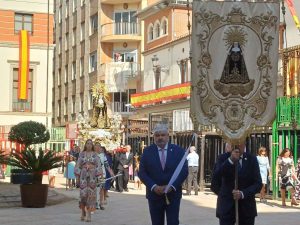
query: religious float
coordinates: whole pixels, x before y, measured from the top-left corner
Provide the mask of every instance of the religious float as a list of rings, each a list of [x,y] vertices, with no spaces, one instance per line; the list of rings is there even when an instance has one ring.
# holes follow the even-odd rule
[[[114,114],[109,117],[107,111],[107,105],[109,101],[109,97],[104,83],[97,83],[92,87],[93,106],[92,119],[86,114],[79,114],[77,119],[78,129],[78,137],[83,145],[87,139],[91,139],[96,142],[100,142],[102,146],[103,146],[109,151],[113,150],[118,149],[121,144],[122,135],[123,131],[121,127],[122,118],[120,114]]]

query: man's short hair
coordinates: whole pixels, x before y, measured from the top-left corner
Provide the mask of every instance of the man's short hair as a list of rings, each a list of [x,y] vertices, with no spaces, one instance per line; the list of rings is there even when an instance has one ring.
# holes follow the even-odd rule
[[[152,131],[154,135],[156,132],[168,132],[168,125],[163,123],[160,123],[156,124],[153,130]]]

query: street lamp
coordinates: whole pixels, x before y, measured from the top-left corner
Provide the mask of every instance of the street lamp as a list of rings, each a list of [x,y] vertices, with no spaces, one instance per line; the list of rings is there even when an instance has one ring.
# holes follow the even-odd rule
[[[158,66],[158,64],[159,58],[156,56],[158,55],[153,55],[152,60],[153,71],[154,69],[155,71]]]
[[[155,89],[159,89],[161,87],[161,83],[160,83],[161,81],[160,76],[161,76],[160,72],[161,74],[161,68],[159,64],[158,65],[159,57],[158,59],[157,55],[153,55],[152,59],[152,63],[154,75],[155,81]]]

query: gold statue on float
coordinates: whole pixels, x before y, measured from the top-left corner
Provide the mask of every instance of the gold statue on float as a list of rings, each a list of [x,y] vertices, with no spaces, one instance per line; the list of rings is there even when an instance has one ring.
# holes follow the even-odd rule
[[[93,107],[93,113],[92,118],[90,122],[90,126],[94,128],[109,128],[109,121],[107,113],[107,104],[109,101],[109,97],[104,83],[97,83],[92,87]]]

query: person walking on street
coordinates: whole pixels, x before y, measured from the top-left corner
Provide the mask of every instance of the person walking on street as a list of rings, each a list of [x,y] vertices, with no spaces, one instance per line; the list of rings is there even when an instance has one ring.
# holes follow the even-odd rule
[[[79,182],[80,186],[80,195],[79,206],[81,210],[81,221],[91,222],[91,212],[95,211],[96,201],[96,194],[97,178],[102,175],[102,170],[99,157],[95,152],[93,143],[91,139],[88,139],[85,144],[82,152],[80,152],[77,163],[75,169],[75,173]]]
[[[179,212],[182,195],[182,185],[188,174],[188,168],[186,160],[181,170],[178,174],[175,180],[168,190],[165,190],[178,165],[186,153],[183,149],[176,145],[168,143],[169,141],[169,134],[167,125],[163,124],[157,124],[153,130],[154,138],[154,143],[145,149],[141,157],[139,171],[138,175],[141,180],[146,186],[146,197],[148,202],[152,225],[164,225],[166,214],[167,221],[167,225],[179,225]]]
[[[235,201],[238,200],[238,209],[239,225],[254,225],[257,214],[255,194],[261,192],[262,184],[258,162],[256,157],[245,152],[245,144],[240,144],[230,152],[227,152],[219,156],[213,171],[212,184],[211,190],[218,194],[217,203],[216,215],[219,219],[219,225],[234,225],[236,220],[235,209]],[[235,187],[235,167],[238,166],[238,187],[236,191]]]
[[[190,195],[191,195],[192,182],[193,183],[194,191],[195,191],[195,195],[198,195],[198,181],[197,181],[199,161],[199,156],[196,152],[195,150],[196,150],[195,146],[191,146],[189,150],[190,150],[190,152],[187,157],[188,165],[188,177],[187,194]]]
[[[291,206],[295,205],[299,205],[299,204],[295,198],[295,187],[294,183],[295,177],[295,170],[292,153],[290,149],[288,148],[284,148],[286,149],[283,149],[279,156],[277,160],[276,167],[276,174],[278,175],[279,181],[281,192],[282,206],[286,207],[286,201],[285,203],[286,195],[286,190],[290,191],[291,195]]]
[[[266,187],[266,186],[268,179],[268,173],[269,175],[271,174],[270,171],[269,159],[267,155],[267,151],[265,147],[260,147],[258,151],[258,154],[257,159],[259,164],[260,172],[262,180],[263,185],[261,190],[260,193],[260,202],[266,203],[267,201],[265,197]]]
[[[121,192],[125,191],[128,192],[128,187],[127,187],[129,179],[129,166],[132,165],[133,159],[133,154],[129,151],[131,151],[131,147],[130,145],[126,145],[125,148],[125,153],[121,153],[119,156],[118,173],[119,174],[123,174],[123,175],[118,177],[118,179],[119,191]]]

